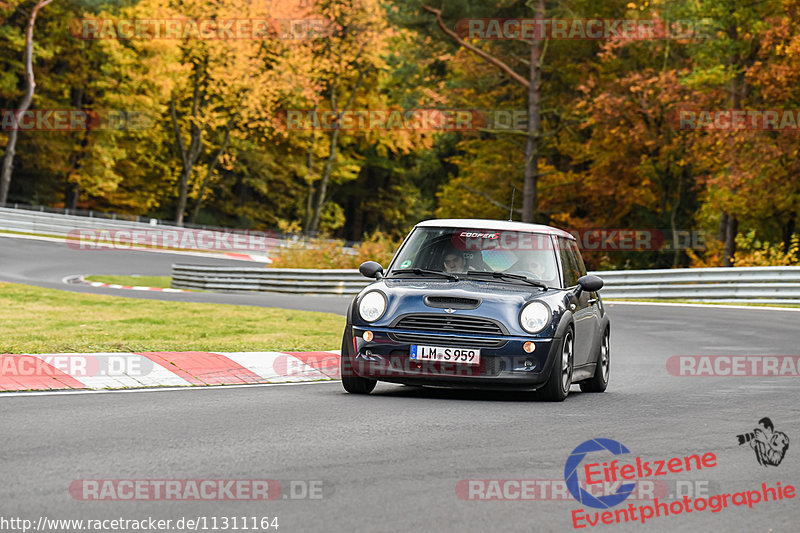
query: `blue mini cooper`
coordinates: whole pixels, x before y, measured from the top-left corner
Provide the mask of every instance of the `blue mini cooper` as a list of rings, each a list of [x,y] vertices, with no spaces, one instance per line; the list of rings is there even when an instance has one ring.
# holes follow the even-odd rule
[[[361,264],[360,273],[374,281],[357,295],[348,310],[341,355],[342,386],[350,393],[369,394],[379,381],[421,386],[536,390],[543,400],[564,401],[573,383],[586,392],[604,392],[608,384],[610,319],[597,292],[604,284],[600,278],[587,274],[575,238],[567,232],[548,226],[491,220],[454,219],[424,221],[415,226],[384,273],[382,266],[372,261]]]

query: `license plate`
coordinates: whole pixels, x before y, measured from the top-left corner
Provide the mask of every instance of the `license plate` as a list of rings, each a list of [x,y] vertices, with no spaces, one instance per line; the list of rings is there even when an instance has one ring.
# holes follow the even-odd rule
[[[472,365],[476,365],[480,364],[480,349],[474,349],[413,345],[412,344],[410,354],[410,359],[420,361],[430,361],[453,362]]]

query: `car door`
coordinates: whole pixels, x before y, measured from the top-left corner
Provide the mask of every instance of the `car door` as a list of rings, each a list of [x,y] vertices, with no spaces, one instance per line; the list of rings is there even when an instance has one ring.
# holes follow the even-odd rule
[[[586,344],[587,346],[586,363],[593,362],[591,358],[596,353],[597,345],[600,341],[602,316],[599,297],[597,292],[588,292],[580,296],[582,298],[586,297],[587,309],[587,316],[586,323],[591,325],[587,332]],[[585,265],[582,259],[579,247],[575,241],[569,241],[570,255],[574,259],[578,272],[579,277],[587,275]]]
[[[587,364],[591,355],[597,324],[597,319],[595,315],[596,304],[591,301],[597,299],[590,293],[583,291],[578,298],[573,298],[571,310],[573,314],[575,326],[574,355],[574,366],[578,367]],[[577,281],[585,272],[585,267],[581,270],[583,264],[579,257],[575,257],[575,252],[571,246],[572,242],[565,238],[558,237],[559,253],[563,278],[563,286],[573,292],[577,286]]]

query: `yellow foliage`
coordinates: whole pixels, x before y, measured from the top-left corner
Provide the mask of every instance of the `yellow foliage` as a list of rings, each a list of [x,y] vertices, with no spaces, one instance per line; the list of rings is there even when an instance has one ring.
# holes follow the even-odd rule
[[[736,239],[737,249],[733,262],[736,267],[755,266],[791,266],[800,264],[800,235],[794,235],[790,241],[788,251],[784,252],[785,243],[772,244],[768,242],[762,242],[756,238],[755,231],[751,231],[744,235],[738,235]]]
[[[696,252],[691,249],[684,250],[690,259],[690,268],[700,268],[723,267],[722,261],[724,248],[724,243],[715,239],[706,241],[706,250],[702,252]]]
[[[399,244],[380,232],[376,232],[367,237],[360,243],[351,248],[346,247],[344,241],[340,240],[312,239],[281,249],[270,267],[274,268],[344,269],[357,269],[364,261],[375,261],[387,267]]]

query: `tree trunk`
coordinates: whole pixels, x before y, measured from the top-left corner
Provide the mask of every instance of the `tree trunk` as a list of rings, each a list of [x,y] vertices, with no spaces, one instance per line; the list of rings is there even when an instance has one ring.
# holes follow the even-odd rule
[[[719,242],[725,243],[725,248],[724,246],[722,256],[721,258],[724,266],[727,261],[726,253],[727,245],[728,226],[731,218],[727,212],[721,210],[717,238]]]
[[[501,70],[513,80],[528,90],[528,130],[525,148],[525,162],[522,219],[523,222],[533,222],[537,215],[538,191],[538,177],[539,139],[541,135],[540,104],[541,94],[541,64],[544,39],[534,39],[531,45],[530,66],[528,79],[515,72],[510,65],[461,38],[458,34],[447,27],[442,18],[442,10],[423,4],[422,9],[435,15],[437,24],[441,31],[447,35],[458,44]],[[544,0],[538,0],[534,9],[534,18],[543,19],[545,15],[545,9]]]
[[[312,177],[314,176],[314,151],[317,140],[317,132],[313,129],[311,141],[308,148],[306,161],[307,177],[307,185],[306,206],[302,224],[303,231],[306,237],[311,237],[310,228],[313,209],[314,185],[315,181]],[[316,116],[317,110],[316,103],[312,111]]]
[[[306,208],[304,217],[303,222],[303,227],[306,237],[312,237],[310,228],[313,209],[314,187],[313,183],[309,183],[307,188],[306,203]]]
[[[33,8],[27,25],[25,51],[25,71],[26,89],[19,109],[15,111],[18,117],[30,107],[34,93],[35,83],[33,68],[33,44],[35,21],[39,11],[53,0],[39,0]],[[0,172],[0,206],[7,202],[15,153],[15,148],[18,136],[18,127],[16,126],[10,131],[5,154]]]
[[[782,226],[783,253],[788,254],[791,246],[791,242],[795,229],[796,220],[796,216],[793,212],[789,217],[786,224]]]
[[[327,190],[329,184],[338,150],[339,129],[335,129],[331,135],[329,154],[314,198],[313,207],[313,213],[309,225],[309,232],[313,234],[318,232],[321,216],[321,212],[326,202]]]
[[[733,257],[736,251],[736,247],[735,238],[738,231],[738,220],[731,213],[723,213],[721,217],[720,226],[720,233],[724,235],[725,248],[724,248],[723,263],[725,267],[733,267]],[[737,53],[733,53],[729,58],[729,66],[734,70],[730,83],[731,107],[733,111],[741,109],[741,100],[744,89],[745,80],[742,68],[742,57]],[[736,24],[731,24],[727,30],[728,35],[731,40],[737,41],[739,32]],[[730,165],[727,170],[730,175]],[[735,190],[730,191],[735,195]],[[723,230],[723,220],[724,222],[724,233]]]
[[[195,206],[191,215],[190,220],[191,225],[195,223],[203,202],[205,193],[206,190],[211,177],[220,159],[227,148],[230,138],[230,134],[238,113],[234,112],[226,126],[223,140],[216,154],[209,164],[206,175],[202,183]]]
[[[179,149],[181,154],[182,166],[179,183],[179,193],[175,222],[177,226],[182,226],[186,209],[188,194],[188,187],[194,165],[197,161],[199,157],[202,145],[201,138],[202,133],[193,120],[190,129],[190,145],[188,151],[185,147],[177,117],[174,98],[170,102],[170,108],[174,130]]]
[[[735,238],[738,232],[738,220],[733,216],[729,216],[726,231],[725,252],[724,267],[733,267],[733,260],[736,250]]]
[[[327,190],[333,170],[338,150],[338,142],[340,131],[337,121],[337,126],[332,132],[330,141],[329,154],[322,174],[319,181],[319,185],[315,195],[315,199],[313,207],[313,213],[308,228],[309,233],[314,234],[318,232],[322,209],[327,201]],[[359,68],[359,75],[347,101],[341,112],[344,113],[348,112],[354,101],[356,94],[359,90],[364,78],[364,71]],[[335,79],[331,94],[331,107],[333,111],[338,113],[337,102],[336,80]]]
[[[177,115],[175,95],[171,95],[170,104],[170,113],[182,163],[182,171],[180,175],[178,203],[176,209],[176,225],[182,227],[187,204],[189,182],[191,178],[192,171],[202,152],[202,139],[203,131],[198,125],[198,121],[202,107],[206,105],[205,101],[206,79],[209,58],[206,54],[201,63],[195,62],[192,75],[193,87],[192,103],[190,114],[190,144],[187,150],[183,140]]]
[[[677,216],[681,200],[683,185],[683,173],[682,171],[678,178],[676,201],[672,208],[670,215],[670,224],[673,237],[673,268],[677,268],[679,265],[681,252],[679,248],[677,225]]]
[[[522,222],[534,223],[537,213],[539,166],[538,168],[539,150],[539,141],[541,125],[540,109],[541,69],[542,39],[534,39],[531,45],[530,58],[530,67],[528,93],[528,133],[525,148],[525,159]],[[544,0],[537,0],[534,19],[544,19]]]
[[[75,210],[77,206],[80,196],[80,184],[70,182],[71,177],[81,166],[80,161],[84,151],[88,145],[89,128],[82,133],[81,143],[78,144],[79,148],[72,151],[68,159],[69,163],[64,177],[65,185],[65,193],[64,204],[65,208]],[[78,87],[74,87],[70,89],[71,96],[70,101],[73,109],[82,109],[84,92],[82,88]],[[74,135],[81,135],[79,132]]]
[[[174,96],[170,99],[170,110],[173,127],[181,158],[181,171],[179,181],[179,190],[178,203],[176,209],[176,217],[175,222],[177,226],[182,226],[186,203],[186,199],[188,187],[188,181],[191,174],[192,165],[184,144],[178,120]]]

